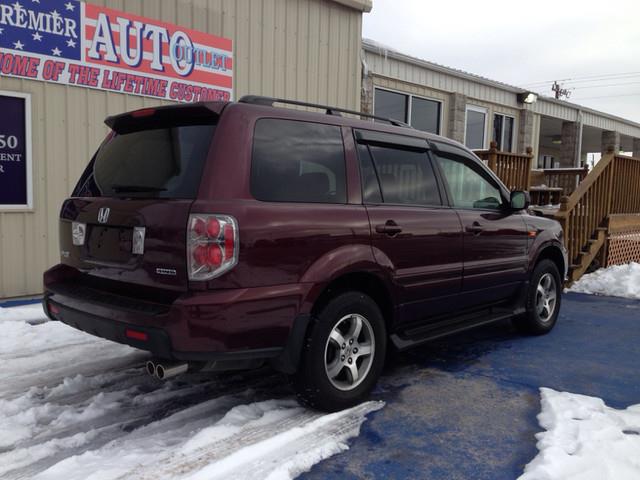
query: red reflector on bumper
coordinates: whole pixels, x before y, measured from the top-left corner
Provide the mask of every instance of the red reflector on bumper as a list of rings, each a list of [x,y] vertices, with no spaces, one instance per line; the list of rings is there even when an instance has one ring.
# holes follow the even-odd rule
[[[129,329],[126,329],[125,334],[127,337],[133,339],[143,341],[147,341],[148,337],[147,333],[133,330]]]
[[[49,312],[56,315],[60,313],[60,309],[55,305],[53,303],[49,302],[48,305]]]

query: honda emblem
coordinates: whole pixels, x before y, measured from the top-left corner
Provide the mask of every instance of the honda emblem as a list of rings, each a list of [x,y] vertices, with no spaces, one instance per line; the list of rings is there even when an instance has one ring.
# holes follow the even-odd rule
[[[107,223],[110,213],[110,208],[106,207],[103,207],[99,209],[97,218],[99,223],[103,223],[101,224]]]

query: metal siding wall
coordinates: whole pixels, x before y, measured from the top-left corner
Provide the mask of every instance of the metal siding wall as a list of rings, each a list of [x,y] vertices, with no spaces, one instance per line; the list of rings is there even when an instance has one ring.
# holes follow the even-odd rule
[[[430,87],[448,92],[454,92],[463,94],[475,99],[503,105],[514,108],[520,108],[513,92],[490,86],[437,71],[387,56],[383,52],[379,54],[365,50],[365,59],[371,73],[413,83],[421,83],[428,87]]]
[[[292,98],[335,105],[360,110],[360,81],[361,12],[327,0],[102,0],[94,3],[230,38],[234,41],[234,95],[236,99],[248,93]],[[31,93],[34,212],[0,212],[0,298],[36,294],[42,291],[42,272],[59,260],[58,233],[58,216],[61,203],[69,194],[94,151],[108,131],[102,122],[106,116],[120,112],[165,103],[154,99],[0,76],[0,90]]]
[[[365,60],[372,74],[417,84],[447,92],[454,92],[463,94],[474,100],[487,102],[516,109],[523,108],[517,102],[515,93],[506,89],[490,86],[451,74],[438,71],[385,55],[384,51],[376,52],[365,50]],[[605,130],[614,130],[626,135],[640,138],[640,127],[635,126],[594,112],[583,111],[583,124]],[[526,107],[537,114],[569,121],[576,121],[578,108],[571,105],[563,105],[540,98],[536,103]]]

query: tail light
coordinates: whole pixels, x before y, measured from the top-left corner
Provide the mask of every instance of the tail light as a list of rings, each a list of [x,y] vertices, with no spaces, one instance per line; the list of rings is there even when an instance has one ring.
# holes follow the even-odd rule
[[[233,268],[238,263],[239,237],[237,221],[232,216],[205,214],[192,214],[189,218],[187,244],[189,280],[208,280],[218,277]]]

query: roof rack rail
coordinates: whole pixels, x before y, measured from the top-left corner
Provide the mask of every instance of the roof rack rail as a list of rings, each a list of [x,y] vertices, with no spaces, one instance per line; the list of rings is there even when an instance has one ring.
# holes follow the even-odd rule
[[[268,106],[274,106],[275,103],[279,103],[291,105],[310,107],[325,110],[326,114],[331,115],[337,115],[342,116],[342,113],[344,113],[386,122],[396,126],[411,128],[413,127],[403,122],[384,117],[369,114],[347,109],[293,100],[253,95],[247,95],[242,97],[238,101],[239,103],[243,103]]]

